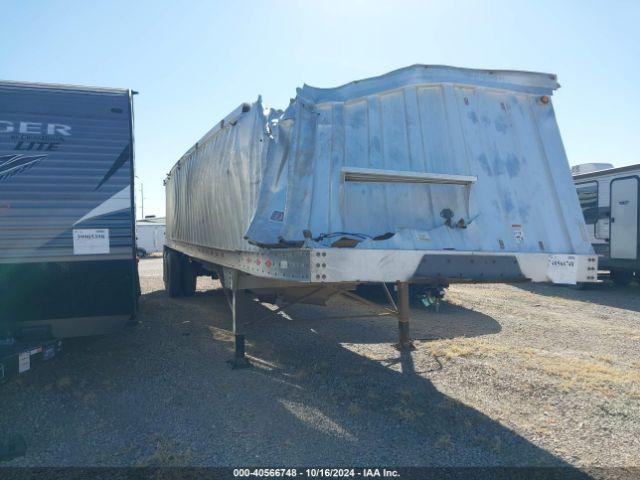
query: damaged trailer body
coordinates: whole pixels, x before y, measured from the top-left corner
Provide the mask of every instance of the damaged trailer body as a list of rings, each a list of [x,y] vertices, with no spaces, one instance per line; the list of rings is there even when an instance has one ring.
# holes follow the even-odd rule
[[[558,84],[554,75],[526,72],[473,70],[448,67],[415,65],[380,76],[326,89],[303,86],[285,111],[264,109],[260,97],[254,104],[243,104],[215,126],[174,165],[166,180],[167,222],[167,248],[177,257],[190,259],[194,273],[203,266],[220,266],[226,284],[232,287],[230,277],[254,290],[270,287],[281,292],[291,287],[387,282],[438,284],[471,281],[529,281],[564,283],[596,281],[597,260],[590,246],[550,98]]]

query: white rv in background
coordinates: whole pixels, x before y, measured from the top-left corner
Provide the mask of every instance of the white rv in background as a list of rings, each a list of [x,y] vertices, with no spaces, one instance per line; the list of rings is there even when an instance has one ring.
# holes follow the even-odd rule
[[[572,172],[589,237],[596,253],[600,256],[599,263],[600,267],[610,271],[611,278],[616,284],[627,285],[635,278],[640,281],[640,247],[638,222],[640,217],[638,202],[640,195],[640,164],[615,168],[610,164],[581,164],[572,168]]]
[[[150,254],[162,252],[165,242],[165,218],[157,218],[153,216],[149,216],[144,219],[136,221],[136,249],[138,257],[144,257]]]

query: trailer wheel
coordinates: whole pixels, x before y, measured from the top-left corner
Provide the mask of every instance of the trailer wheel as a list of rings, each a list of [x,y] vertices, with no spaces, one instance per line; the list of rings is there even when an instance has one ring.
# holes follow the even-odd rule
[[[192,262],[191,263],[185,255],[182,259],[181,272],[181,284],[182,294],[185,296],[194,296],[196,289],[197,277],[197,273],[196,266]]]
[[[164,270],[164,277],[165,289],[170,297],[178,297],[182,294],[181,285],[181,261],[178,253],[167,248],[164,253],[164,260],[163,264]]]
[[[633,272],[628,270],[624,270],[612,269],[610,273],[611,278],[614,283],[619,286],[628,286],[631,282],[633,278]]]

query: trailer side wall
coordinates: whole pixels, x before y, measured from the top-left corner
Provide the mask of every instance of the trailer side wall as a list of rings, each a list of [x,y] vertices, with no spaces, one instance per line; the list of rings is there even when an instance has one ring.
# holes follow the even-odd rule
[[[53,335],[64,336],[103,333],[133,313],[138,292],[134,245],[133,162],[132,104],[130,91],[8,82],[0,82],[0,323],[19,329],[25,326],[43,325],[52,329]]]

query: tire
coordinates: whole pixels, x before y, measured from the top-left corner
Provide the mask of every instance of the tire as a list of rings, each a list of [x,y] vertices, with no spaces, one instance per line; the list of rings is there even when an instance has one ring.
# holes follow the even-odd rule
[[[180,257],[178,253],[172,250],[166,249],[164,253],[164,260],[163,264],[164,270],[163,274],[165,286],[165,289],[170,297],[174,298],[181,296],[182,292],[181,272],[182,262],[180,261]]]
[[[628,286],[631,282],[633,278],[633,272],[628,270],[613,270],[613,268],[610,272],[611,280],[618,286]]]
[[[143,258],[147,256],[147,254],[145,250],[141,248],[137,248],[136,253],[139,258]]]
[[[185,257],[183,255],[182,259],[181,272],[181,288],[183,296],[193,296],[196,290],[197,276],[196,266]]]

